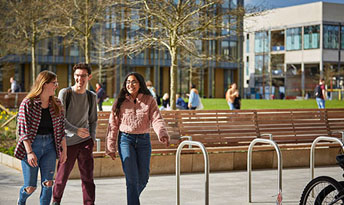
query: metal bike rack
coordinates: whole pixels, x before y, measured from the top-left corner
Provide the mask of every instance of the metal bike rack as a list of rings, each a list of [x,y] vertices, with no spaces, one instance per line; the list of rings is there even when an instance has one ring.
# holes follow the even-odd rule
[[[252,171],[252,154],[253,146],[257,143],[263,143],[272,145],[275,149],[277,154],[278,162],[278,190],[277,194],[281,194],[280,193],[282,190],[282,157],[281,152],[276,142],[274,142],[272,138],[272,134],[264,134],[260,136],[269,136],[269,139],[255,139],[250,143],[248,151],[247,167],[248,175],[248,202],[251,203],[252,201],[252,187],[251,185],[252,179],[251,175]]]
[[[187,139],[188,141],[192,141],[192,136],[183,136],[179,138],[182,139]],[[192,145],[191,144],[187,145],[190,147],[188,148],[192,148]]]
[[[97,138],[94,140],[96,140],[97,150],[96,148],[97,152],[100,152],[101,140]]]
[[[344,137],[344,132],[340,131],[341,134],[342,132],[342,140],[339,139],[335,137],[320,136],[316,138],[313,142],[311,147],[310,158],[310,176],[311,180],[314,179],[314,171],[315,155],[314,155],[316,144],[320,141],[327,141],[338,142],[344,149],[344,143],[343,145]]]
[[[15,93],[15,100],[14,104],[15,102],[14,107],[17,108],[18,106],[18,93]]]
[[[204,157],[205,169],[204,171],[205,175],[205,205],[208,205],[209,203],[209,165],[208,154],[204,146],[201,142],[195,141],[190,141],[186,140],[182,142],[181,142],[177,149],[176,156],[176,187],[177,185],[176,190],[177,194],[176,203],[178,205],[180,205],[180,157],[182,148],[186,145],[193,146],[191,145],[197,146],[201,149]]]

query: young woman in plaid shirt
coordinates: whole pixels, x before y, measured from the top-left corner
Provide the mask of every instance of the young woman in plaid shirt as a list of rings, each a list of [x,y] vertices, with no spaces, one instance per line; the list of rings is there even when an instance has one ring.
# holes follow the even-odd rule
[[[60,162],[64,163],[67,157],[67,153],[64,126],[64,116],[62,112],[62,108],[60,102],[55,96],[55,91],[58,86],[57,75],[50,71],[42,71],[37,77],[30,91],[26,97],[22,102],[19,109],[17,121],[17,131],[20,137],[15,150],[15,156],[21,161],[24,180],[24,184],[20,190],[18,204],[25,204],[28,197],[35,191],[37,184],[37,180],[38,170],[40,170],[41,176],[41,184],[40,205],[49,205],[51,200],[53,182],[53,178],[55,171],[56,159],[59,158]]]

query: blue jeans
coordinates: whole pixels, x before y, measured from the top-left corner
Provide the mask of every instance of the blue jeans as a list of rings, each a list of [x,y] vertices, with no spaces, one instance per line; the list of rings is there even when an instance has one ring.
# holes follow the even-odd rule
[[[139,197],[148,182],[150,169],[151,146],[150,137],[148,133],[144,134],[129,134],[120,132],[118,140],[119,142],[119,153],[122,164],[122,167],[125,174],[126,179],[127,193],[127,205],[140,205]]]
[[[317,96],[316,101],[319,109],[325,109],[325,100],[321,98],[318,98]]]
[[[229,102],[228,103],[230,110],[235,110],[234,105],[233,103]]]
[[[52,192],[52,186],[46,186],[44,183],[48,181],[52,181],[55,172],[56,160],[56,154],[54,138],[51,134],[47,135],[37,135],[34,141],[31,145],[32,151],[36,154],[38,166],[36,167],[31,167],[27,160],[27,156],[21,161],[22,169],[24,180],[24,184],[21,188],[19,194],[18,204],[22,205],[26,204],[26,200],[32,193],[30,194],[26,192],[26,187],[37,187],[37,180],[38,170],[40,169],[41,178],[41,182],[40,205],[49,205],[51,200]]]

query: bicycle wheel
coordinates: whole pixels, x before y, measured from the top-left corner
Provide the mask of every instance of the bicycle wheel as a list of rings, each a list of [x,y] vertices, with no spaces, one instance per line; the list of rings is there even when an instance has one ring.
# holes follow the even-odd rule
[[[326,198],[328,198],[327,195],[332,194],[330,193],[336,189],[333,186],[329,185],[323,189],[318,195],[317,197],[316,195],[316,202],[320,202],[318,203],[322,204]],[[340,204],[343,204],[344,203],[344,199],[342,198],[343,199],[339,200]],[[339,182],[342,187],[344,186],[344,181],[341,181]],[[334,204],[336,204],[335,202]]]
[[[322,176],[315,178],[308,183],[304,189],[300,200],[300,205],[309,205],[307,204],[318,205],[328,204],[331,202],[335,199],[335,197],[342,188],[342,187],[339,182],[338,182],[334,179],[330,177],[325,176]],[[342,202],[338,203],[334,203],[337,204],[342,204]],[[319,196],[319,194],[321,194],[324,196]],[[324,191],[322,190],[327,189]]]

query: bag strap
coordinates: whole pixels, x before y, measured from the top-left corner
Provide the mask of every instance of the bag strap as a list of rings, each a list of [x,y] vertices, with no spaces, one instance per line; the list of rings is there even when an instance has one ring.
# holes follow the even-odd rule
[[[66,91],[66,98],[65,102],[66,106],[66,113],[67,113],[70,102],[71,101],[72,89],[71,87],[68,87]],[[91,110],[93,106],[92,93],[91,91],[87,90],[86,90],[89,106],[89,110],[88,114],[90,117],[91,113]]]

